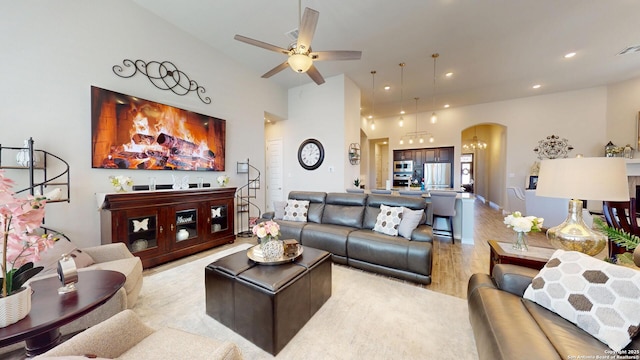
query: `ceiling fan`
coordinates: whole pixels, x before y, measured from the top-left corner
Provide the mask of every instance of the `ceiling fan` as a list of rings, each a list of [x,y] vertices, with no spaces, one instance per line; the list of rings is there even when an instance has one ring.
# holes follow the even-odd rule
[[[323,84],[325,80],[314,65],[313,61],[340,60],[357,60],[361,58],[361,51],[312,51],[311,46],[311,41],[314,35],[320,12],[306,7],[299,25],[299,34],[296,42],[292,43],[288,49],[283,48],[267,43],[240,35],[235,35],[234,39],[245,43],[263,48],[272,51],[288,55],[288,60],[275,67],[263,75],[262,78],[268,78],[278,73],[288,67],[297,72],[302,73],[306,72],[313,81],[319,85]]]

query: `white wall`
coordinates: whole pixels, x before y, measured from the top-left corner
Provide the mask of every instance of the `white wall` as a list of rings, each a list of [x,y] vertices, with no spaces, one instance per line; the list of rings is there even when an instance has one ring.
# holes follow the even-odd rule
[[[230,186],[241,186],[246,180],[235,173],[235,162],[249,158],[259,169],[264,169],[264,151],[262,146],[250,146],[264,142],[263,119],[264,110],[286,118],[287,108],[286,91],[260,78],[260,74],[249,72],[223,55],[129,1],[83,1],[61,0],[50,2],[28,1],[5,2],[0,13],[0,46],[2,50],[3,84],[0,99],[0,143],[4,146],[21,146],[24,139],[33,137],[36,148],[46,150],[69,161],[71,171],[71,203],[49,204],[46,214],[47,225],[64,232],[81,247],[100,244],[99,220],[94,193],[112,191],[107,177],[122,174],[131,176],[136,184],[146,184],[149,176],[155,176],[160,184],[170,182],[172,173],[159,171],[91,169],[90,86],[93,85],[227,120],[226,157],[227,173],[231,178]],[[123,59],[170,61],[205,88],[212,101],[210,105],[202,103],[195,94],[181,96],[155,88],[142,74],[126,80],[112,73],[112,66],[122,63]],[[206,182],[215,182],[216,173],[183,172],[177,175],[204,176]],[[15,171],[8,171],[6,175],[18,177]]]
[[[622,146],[629,144],[638,151],[638,139],[637,124],[638,114],[640,110],[640,77],[608,86],[607,103],[607,141],[611,140],[615,145]],[[636,157],[640,156],[636,151]]]
[[[350,142],[360,142],[359,123],[359,114],[360,92],[353,82],[343,75],[327,78],[322,86],[311,83],[290,89],[288,95],[288,118],[268,127],[266,138],[279,137],[283,139],[284,157],[284,197],[292,190],[336,192],[341,192],[351,185],[353,179],[359,175],[359,166],[351,165],[348,158],[348,147]],[[297,154],[300,143],[309,138],[314,138],[322,142],[325,152],[324,161],[317,170],[306,170],[298,164]]]

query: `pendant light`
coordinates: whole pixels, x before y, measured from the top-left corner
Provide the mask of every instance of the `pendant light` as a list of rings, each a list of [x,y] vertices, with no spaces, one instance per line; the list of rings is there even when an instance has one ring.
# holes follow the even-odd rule
[[[371,120],[371,125],[370,123],[371,130],[375,130],[375,120],[374,116],[375,110],[375,76],[376,72],[377,71],[373,70],[371,71],[372,77],[372,111],[370,116]]]
[[[433,87],[432,104],[433,112],[430,120],[433,125],[437,122],[437,115],[435,111],[435,103],[436,83],[436,62],[439,55],[438,53],[434,53],[433,55],[432,53],[433,63]]]
[[[403,109],[403,75],[405,63],[400,63],[399,65],[401,69],[401,91],[400,108],[401,106],[400,117],[398,123],[399,127],[403,127],[404,121],[403,116],[405,113]]]
[[[419,133],[418,132],[418,102],[419,98],[417,96],[415,99],[414,97],[415,103],[415,115],[416,119],[415,123],[416,123],[415,127],[416,137],[420,136],[419,137],[419,143],[423,143],[424,142],[423,135],[425,134]]]

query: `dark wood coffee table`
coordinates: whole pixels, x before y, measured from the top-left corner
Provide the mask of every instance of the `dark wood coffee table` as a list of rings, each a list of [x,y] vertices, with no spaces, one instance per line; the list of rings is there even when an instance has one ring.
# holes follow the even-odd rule
[[[490,266],[489,273],[491,274],[495,264],[512,264],[532,268],[537,270],[542,269],[556,249],[532,246],[529,246],[529,251],[524,252],[512,249],[512,242],[499,242],[495,240],[489,240],[488,242],[490,246]]]
[[[0,329],[0,347],[23,341],[27,342],[25,348],[27,357],[32,357],[42,353],[56,346],[60,341],[61,335],[58,328],[90,312],[110,299],[123,285],[126,279],[122,273],[114,271],[102,270],[92,270],[78,273],[77,291],[59,296],[57,291],[61,284],[57,277],[53,277],[34,281],[30,285],[33,290],[32,297],[32,307],[28,316],[16,323]]]

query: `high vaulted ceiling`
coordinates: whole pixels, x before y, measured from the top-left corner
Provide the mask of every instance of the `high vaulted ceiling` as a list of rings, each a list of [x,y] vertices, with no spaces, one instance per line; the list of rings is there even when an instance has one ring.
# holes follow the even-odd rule
[[[400,62],[405,63],[402,107],[410,114],[415,112],[415,97],[419,97],[418,112],[439,110],[446,104],[455,107],[584,88],[609,84],[640,76],[640,53],[616,55],[629,46],[640,45],[640,1],[634,0],[302,0],[302,6],[320,11],[319,20],[312,43],[312,50],[362,50],[362,60],[315,62],[316,66],[325,79],[343,73],[358,85],[362,92],[362,115],[369,115],[374,107],[376,118],[398,116],[401,107]],[[254,71],[257,78],[285,60],[286,56],[233,40],[235,33],[285,48],[293,41],[284,34],[298,27],[298,0],[132,0],[135,2]],[[267,80],[289,88],[313,82],[308,76],[286,69]],[[438,53],[435,92],[432,53]],[[371,70],[375,70],[375,103],[372,102],[373,84]],[[577,53],[572,59],[563,58],[569,52]],[[449,79],[443,75],[448,72],[454,73]],[[531,87],[536,84],[542,85],[538,90]],[[387,92],[382,88],[387,85],[392,87]]]

